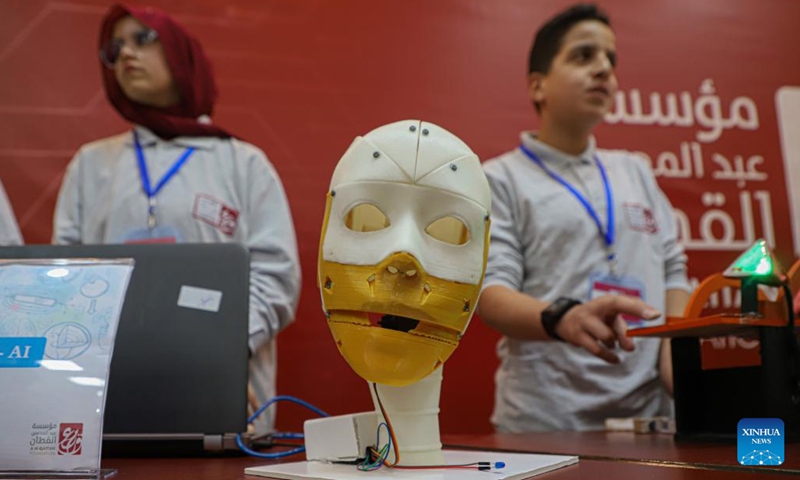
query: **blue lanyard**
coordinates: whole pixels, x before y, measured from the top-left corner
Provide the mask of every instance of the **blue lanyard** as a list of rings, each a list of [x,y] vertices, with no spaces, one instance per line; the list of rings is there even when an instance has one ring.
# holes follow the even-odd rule
[[[133,134],[136,153],[140,172],[142,187],[148,198],[149,206],[148,215],[148,227],[152,229],[155,225],[155,197],[159,192],[180,169],[185,163],[194,151],[194,147],[188,147],[156,184],[155,189],[152,188],[142,147],[139,140],[138,133],[134,129]]]
[[[611,188],[604,167],[597,156],[594,157],[602,178],[606,194],[607,216],[607,226],[605,230],[595,210],[587,198],[582,195],[577,189],[570,184],[562,177],[547,167],[537,155],[536,155],[523,144],[520,144],[520,150],[528,157],[548,174],[553,179],[561,184],[582,204],[597,226],[603,238],[608,254],[608,259],[612,265],[612,271],[614,270],[615,256],[613,249],[615,238],[615,230],[613,200]]]
[[[176,161],[158,182],[153,190],[151,186],[150,180],[143,151],[136,131],[134,130],[133,134],[141,178],[142,186],[144,191],[149,198],[155,197],[168,181],[177,173],[194,151],[194,147],[188,147],[184,153]]]

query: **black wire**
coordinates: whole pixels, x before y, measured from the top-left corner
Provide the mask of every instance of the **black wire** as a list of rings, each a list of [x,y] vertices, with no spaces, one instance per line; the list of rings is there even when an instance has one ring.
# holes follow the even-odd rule
[[[271,441],[261,440],[259,441],[252,441],[251,445],[256,448],[270,448],[274,446],[293,447],[297,447],[303,444],[297,442],[293,443],[285,441]]]

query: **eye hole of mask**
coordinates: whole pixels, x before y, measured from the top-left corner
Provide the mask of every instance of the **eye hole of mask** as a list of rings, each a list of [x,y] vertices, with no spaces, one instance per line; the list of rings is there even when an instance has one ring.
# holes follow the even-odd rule
[[[360,232],[369,232],[381,230],[388,227],[390,224],[388,217],[377,207],[372,204],[364,203],[355,206],[349,211],[345,217],[345,224],[348,229]]]
[[[451,216],[440,218],[433,222],[425,229],[426,233],[437,240],[454,245],[465,245],[469,240],[469,229],[461,219]]]

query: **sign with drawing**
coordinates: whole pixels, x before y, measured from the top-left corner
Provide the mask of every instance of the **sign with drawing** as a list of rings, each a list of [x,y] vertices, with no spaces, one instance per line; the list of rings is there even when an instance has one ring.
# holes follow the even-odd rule
[[[0,391],[0,408],[5,412],[0,447],[0,471],[58,471],[99,469],[103,414],[108,373],[116,330],[133,263],[131,259],[74,261],[52,260],[0,261],[0,377],[3,387]]]

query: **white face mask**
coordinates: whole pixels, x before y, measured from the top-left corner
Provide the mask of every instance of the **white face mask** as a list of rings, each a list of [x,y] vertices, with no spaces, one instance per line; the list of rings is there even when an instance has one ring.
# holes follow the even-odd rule
[[[319,261],[319,278],[324,306],[340,350],[357,373],[368,380],[380,383],[406,384],[424,377],[444,361],[455,348],[471,317],[482,283],[488,249],[488,231],[491,194],[478,158],[460,139],[438,126],[413,119],[384,126],[355,139],[338,164],[332,178]],[[418,325],[409,329],[379,328],[370,323],[368,316],[390,315],[420,321]],[[396,349],[401,356],[426,357],[416,372],[392,372],[375,373],[390,365],[408,364],[408,357],[400,361],[386,353]],[[423,338],[434,343],[432,356],[413,349]],[[365,359],[373,349],[380,359]]]

